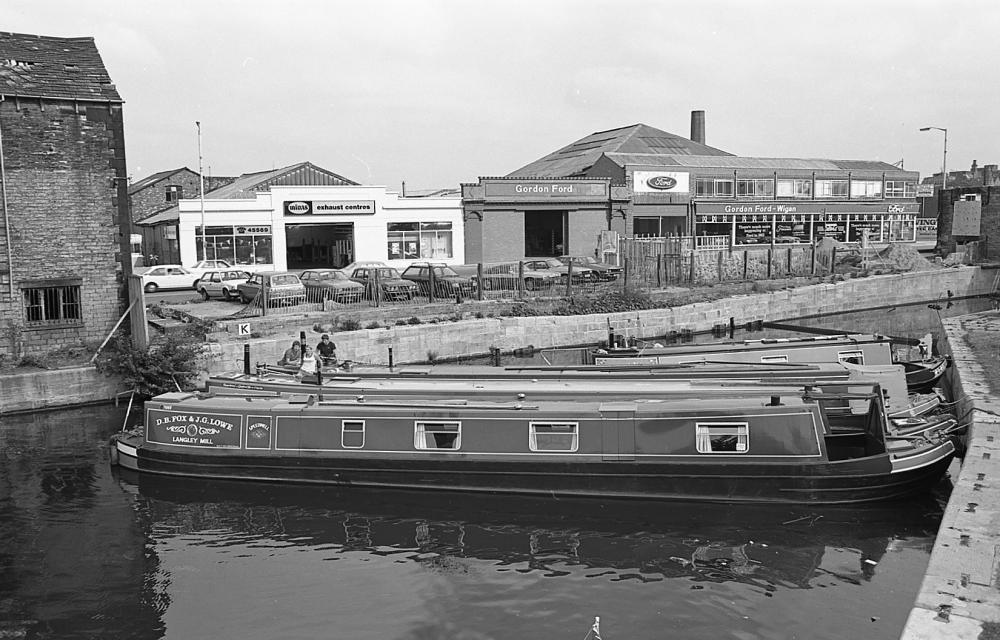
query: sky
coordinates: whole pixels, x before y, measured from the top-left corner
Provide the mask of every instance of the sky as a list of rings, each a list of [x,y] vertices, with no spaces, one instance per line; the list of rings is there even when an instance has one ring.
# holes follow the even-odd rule
[[[454,188],[482,177],[504,175],[593,132],[642,123],[688,138],[691,110],[706,111],[706,144],[740,156],[880,160],[928,175],[941,171],[945,134],[926,126],[946,128],[948,170],[1000,163],[1000,85],[994,79],[1000,44],[1000,4],[994,0],[837,1],[596,0],[361,0],[199,0],[4,0],[0,30],[60,37],[93,37],[123,100],[128,171],[134,181],[163,170],[199,166],[197,121],[201,123],[201,164],[206,175],[236,175],[308,161],[360,183],[408,189]]]

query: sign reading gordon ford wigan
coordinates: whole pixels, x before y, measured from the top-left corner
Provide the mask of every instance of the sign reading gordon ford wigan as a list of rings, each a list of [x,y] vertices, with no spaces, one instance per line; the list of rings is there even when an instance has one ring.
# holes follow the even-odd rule
[[[322,201],[298,200],[284,202],[283,210],[285,215],[373,215],[375,211],[375,201]]]
[[[570,180],[505,180],[503,181],[484,181],[485,197],[489,199],[516,200],[532,201],[557,199],[566,200],[608,200],[608,182],[604,181]]]

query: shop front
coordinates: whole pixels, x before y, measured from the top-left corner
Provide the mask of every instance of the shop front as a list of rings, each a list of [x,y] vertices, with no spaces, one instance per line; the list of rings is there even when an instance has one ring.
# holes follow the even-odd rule
[[[916,242],[918,203],[898,203],[876,202],[871,203],[773,202],[733,202],[729,203],[695,202],[693,206],[694,235],[729,239],[729,243],[736,246],[783,244],[808,244],[828,237],[841,242],[887,244],[894,242]]]

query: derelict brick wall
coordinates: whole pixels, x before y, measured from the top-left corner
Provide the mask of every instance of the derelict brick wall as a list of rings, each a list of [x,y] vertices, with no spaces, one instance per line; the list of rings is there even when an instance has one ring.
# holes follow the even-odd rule
[[[13,298],[0,305],[0,328],[7,339],[0,339],[0,353],[18,355],[103,339],[119,317],[121,294],[121,235],[118,213],[125,185],[111,178],[124,174],[124,142],[120,105],[9,99],[0,103],[0,124],[2,128],[6,191],[13,260]],[[83,320],[80,326],[50,329],[26,328],[20,284],[26,281],[59,278],[82,278],[81,299]],[[0,254],[6,261],[4,238],[0,236]]]
[[[166,202],[166,188],[171,185],[176,185],[182,188],[181,198],[197,198],[200,193],[200,186],[197,174],[191,171],[185,170],[158,181],[135,193],[130,196],[132,221],[140,220],[172,207],[177,203]],[[206,192],[210,186],[206,181]]]

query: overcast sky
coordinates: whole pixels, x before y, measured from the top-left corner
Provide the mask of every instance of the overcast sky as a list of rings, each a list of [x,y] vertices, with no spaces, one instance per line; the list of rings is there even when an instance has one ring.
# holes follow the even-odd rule
[[[1000,162],[1000,85],[995,80],[1000,41],[1000,4],[994,0],[854,1],[625,1],[325,0],[200,0],[4,0],[0,30],[32,34],[93,37],[125,103],[126,153],[132,179],[183,166],[198,170],[197,120],[201,122],[205,174],[234,175],[308,161],[362,183],[414,189],[454,187],[482,176],[503,175],[593,132],[641,123],[689,137],[691,110],[706,110],[706,143],[737,155],[899,161],[924,176],[941,170],[943,133],[917,131],[924,126],[948,128],[948,170]]]

